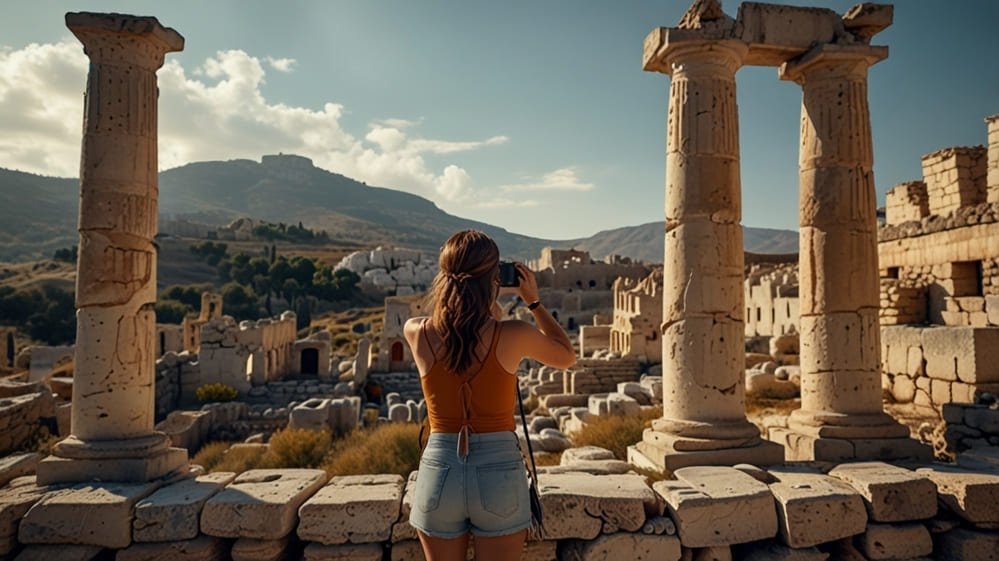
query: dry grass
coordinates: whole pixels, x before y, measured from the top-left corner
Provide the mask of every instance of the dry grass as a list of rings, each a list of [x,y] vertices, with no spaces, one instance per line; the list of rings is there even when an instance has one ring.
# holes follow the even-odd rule
[[[317,431],[306,429],[285,429],[275,433],[270,439],[267,453],[261,459],[261,467],[274,468],[295,468],[314,469],[320,466],[332,448],[332,439],[329,431]]]
[[[256,469],[260,467],[262,458],[264,457],[266,448],[254,446],[229,448],[211,469],[205,468],[209,472],[234,472],[239,474],[252,469]]]
[[[642,410],[640,416],[618,416],[614,415],[602,416],[593,421],[588,423],[579,431],[569,436],[575,447],[590,446],[597,446],[610,450],[618,460],[627,461],[627,447],[641,440],[644,429],[650,427],[652,420],[662,417],[662,408]]]
[[[561,462],[562,452],[553,453],[547,452],[535,452],[534,457],[536,466],[558,466]]]
[[[384,317],[384,306],[363,308],[354,308],[341,312],[330,312],[314,318],[310,327],[314,328],[321,327],[329,331],[332,336],[332,351],[342,356],[348,356],[356,354],[358,340],[363,337],[374,339],[373,335],[381,331]],[[370,325],[370,330],[360,333],[354,331],[354,326],[359,324]]]
[[[220,441],[205,444],[199,450],[191,459],[191,463],[203,466],[207,472],[211,472],[215,466],[219,464],[232,443],[228,442]]]
[[[355,430],[334,443],[333,447],[322,466],[330,475],[351,475],[385,473],[390,474],[398,474],[406,477],[419,466],[420,454],[418,439],[420,425],[413,423],[385,423],[370,429]]]

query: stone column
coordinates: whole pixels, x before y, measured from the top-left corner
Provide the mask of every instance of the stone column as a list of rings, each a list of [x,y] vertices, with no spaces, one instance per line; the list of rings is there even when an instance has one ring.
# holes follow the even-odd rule
[[[780,78],[797,82],[803,89],[800,154],[800,249],[799,258],[802,391],[802,408],[790,415],[789,431],[776,430],[788,449],[788,459],[837,460],[866,457],[888,459],[922,454],[916,442],[908,440],[908,429],[886,414],[883,410],[880,367],[879,293],[876,206],[872,169],[873,157],[867,94],[867,68],[886,57],[888,48],[863,45],[844,46],[825,44],[810,51],[797,60],[781,65]]]
[[[67,13],[65,23],[83,44],[90,63],[86,90],[81,164],[80,235],[76,295],[78,321],[70,437],[55,445],[53,454],[38,466],[39,484],[100,479],[106,481],[147,481],[187,469],[186,450],[171,447],[167,435],[154,431],[156,256],[153,238],[157,230],[157,74],[166,53],[182,50],[184,40],[174,29],[162,27],[155,18],[115,14]]]
[[[696,39],[673,42],[661,50],[657,70],[671,76],[667,129],[666,223],[662,339],[664,413],[631,452],[634,457],[639,453],[659,469],[673,470],[686,465],[750,463],[771,464],[784,460],[780,446],[761,440],[758,429],[745,418],[744,300],[743,289],[744,259],[741,214],[738,123],[735,76],[748,49],[741,41]]]

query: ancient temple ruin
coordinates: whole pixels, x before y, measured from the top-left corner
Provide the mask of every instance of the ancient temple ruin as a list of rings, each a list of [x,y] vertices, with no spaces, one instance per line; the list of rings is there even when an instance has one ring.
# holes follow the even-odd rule
[[[675,28],[656,28],[645,38],[643,68],[671,76],[667,129],[667,161],[663,352],[664,414],[631,452],[637,460],[663,470],[694,464],[778,463],[785,459],[836,459],[926,456],[929,451],[908,439],[908,430],[884,412],[881,398],[878,314],[877,222],[872,170],[873,160],[867,96],[867,69],[887,57],[888,47],[871,45],[871,38],[893,22],[891,5],[861,4],[841,16],[830,10],[749,3],[741,4],[735,20],[724,13],[718,1],[697,0]],[[773,428],[765,441],[745,417],[743,354],[744,313],[738,121],[735,74],[742,65],[777,66],[780,78],[802,86],[800,173],[800,279],[802,407],[791,416],[788,428]]]

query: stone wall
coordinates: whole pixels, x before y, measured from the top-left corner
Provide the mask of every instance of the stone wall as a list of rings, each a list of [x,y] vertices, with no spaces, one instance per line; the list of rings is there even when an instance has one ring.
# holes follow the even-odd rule
[[[996,466],[982,465],[974,458],[962,455],[970,450],[988,448],[994,453],[999,448],[999,403],[993,395],[990,403],[957,403],[945,404],[942,410],[944,423],[937,428],[938,433],[934,443],[935,451],[938,457],[948,457],[968,465],[968,467],[987,468]]]
[[[982,393],[999,391],[999,328],[888,326],[883,326],[881,336],[883,369],[883,387],[897,403],[912,403],[929,412],[939,415],[946,403],[974,403]]]
[[[798,293],[798,263],[768,264],[750,265],[744,283],[744,296],[746,309],[745,324],[745,333],[746,337],[759,336],[776,336],[799,331],[800,315]]]
[[[0,457],[20,448],[30,440],[41,425],[49,426],[51,434],[58,434],[55,401],[49,387],[43,383],[24,383],[5,381],[0,383]]]
[[[546,523],[545,539],[527,541],[522,558],[528,561],[582,561],[639,559],[670,561],[684,559],[809,560],[934,558],[952,560],[990,559],[999,546],[995,497],[999,490],[999,475],[935,466],[910,470],[876,462],[839,465],[827,472],[799,467],[793,470],[719,467],[694,467],[677,470],[674,479],[647,485],[642,477],[631,474],[592,475],[585,472],[604,462],[582,459],[572,465],[549,468],[539,478]],[[323,471],[290,469],[208,474],[187,480],[141,484],[89,483],[68,488],[38,487],[30,476],[17,478],[0,490],[0,557],[26,559],[59,558],[90,560],[102,554],[119,560],[194,559],[209,561],[235,559],[287,559],[372,561],[424,559],[417,536],[408,519],[419,498],[415,496],[416,474],[328,477]]]
[[[199,410],[171,412],[164,421],[158,423],[155,428],[171,437],[172,445],[187,449],[193,456],[204,443],[216,441],[240,442],[254,435],[263,434],[266,439],[273,433],[286,427],[289,421],[289,407],[276,408],[263,405],[252,405],[240,402],[208,403]]]
[[[420,376],[418,371],[399,371],[401,372],[381,373],[372,372],[368,376],[368,381],[380,385],[382,389],[382,396],[386,396],[390,393],[398,393],[402,397],[404,401],[412,400],[417,401],[423,399],[422,388],[420,384]]]
[[[610,351],[622,357],[637,358],[643,362],[658,363],[662,362],[662,343],[660,335],[663,305],[663,270],[657,267],[650,275],[638,281],[627,277],[621,277],[615,281],[613,287],[614,301],[613,320],[610,336]]]
[[[199,359],[201,379],[198,384],[221,383],[231,386],[244,393],[254,386],[260,386],[269,381],[281,379],[296,370],[292,348],[297,336],[296,315],[292,312],[284,312],[279,317],[236,323],[232,317],[224,316],[210,321],[201,326]]]
[[[983,146],[955,147],[947,148],[922,156],[922,171],[928,197],[929,214],[946,215],[960,208],[981,203],[986,201],[986,167],[987,149]]]

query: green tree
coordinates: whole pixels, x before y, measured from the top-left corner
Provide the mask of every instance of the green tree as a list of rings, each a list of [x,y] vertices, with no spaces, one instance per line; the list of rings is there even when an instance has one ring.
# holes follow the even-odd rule
[[[177,300],[161,300],[157,301],[155,305],[156,321],[160,323],[178,324],[182,323],[185,316],[193,311],[193,308]]]
[[[223,286],[221,293],[222,294],[223,308],[227,314],[238,320],[254,319],[258,319],[260,316],[256,303],[256,298],[252,291],[240,284],[231,282]]]

